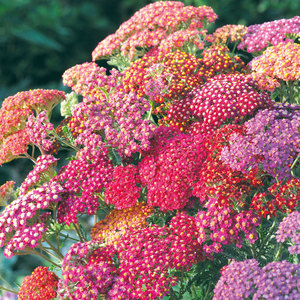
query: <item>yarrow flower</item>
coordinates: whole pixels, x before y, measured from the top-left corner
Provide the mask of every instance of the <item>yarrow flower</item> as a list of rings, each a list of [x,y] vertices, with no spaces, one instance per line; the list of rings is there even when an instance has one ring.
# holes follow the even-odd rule
[[[23,281],[21,285],[20,289],[18,293],[18,299],[23,300],[48,300],[56,298],[56,293],[58,282],[58,278],[56,274],[50,271],[49,271],[47,267],[42,267],[40,266],[35,269],[30,276],[26,276]]]
[[[288,250],[290,254],[300,254],[300,212],[298,211],[294,211],[282,220],[278,227],[278,229],[276,233],[276,238],[277,242],[282,243],[286,241],[286,240],[290,241],[292,245],[288,247]]]
[[[53,124],[49,122],[48,118],[47,113],[46,111],[43,111],[37,115],[37,117],[30,115],[26,124],[26,128],[30,143],[37,145],[41,150],[49,151],[53,146],[53,141],[50,140],[48,136],[49,134],[54,128]]]
[[[96,300],[107,293],[114,283],[117,277],[117,271],[113,259],[115,251],[111,248],[102,246],[99,243],[92,241],[84,243],[80,242],[72,245],[65,256],[62,263],[62,272],[63,278],[59,280],[58,291],[59,299],[64,299],[67,297],[76,300],[87,299]]]
[[[25,195],[33,186],[38,184],[44,176],[44,179],[48,179],[48,177],[51,177],[51,173],[53,173],[52,169],[54,164],[55,164],[58,159],[51,155],[42,155],[37,158],[36,163],[36,164],[33,170],[29,172],[29,173],[23,182],[19,190],[19,191],[18,195],[21,196]]]
[[[275,107],[272,109],[267,109],[259,112],[251,119],[244,124],[246,130],[246,134],[237,134],[230,137],[230,145],[223,148],[221,155],[221,159],[234,170],[240,171],[246,173],[254,167],[262,166],[264,171],[275,178],[280,180],[285,179],[289,179],[292,177],[291,172],[291,167],[299,152],[299,140],[300,136],[299,132],[300,124],[299,112],[291,108],[291,112],[283,107]]]
[[[249,65],[253,72],[251,74],[252,78],[257,81],[260,88],[264,90],[273,91],[280,86],[285,84],[296,85],[300,79],[300,61],[294,58],[299,56],[300,52],[300,45],[295,43],[281,43],[277,45],[269,47],[264,51],[262,55],[253,59],[249,64]],[[289,102],[291,103],[295,101],[288,93],[285,97],[289,97]]]
[[[197,91],[195,96],[192,100],[191,107],[191,114],[198,120],[199,124],[198,131],[204,132],[219,128],[220,126],[229,122],[234,123],[241,122],[246,117],[252,116],[259,109],[268,107],[272,104],[270,97],[265,93],[257,91],[257,86],[254,81],[245,75],[236,73],[238,74],[220,74],[210,79]]]
[[[6,249],[3,251],[5,256],[10,257],[19,250],[23,250],[27,247],[35,248],[38,245],[43,233],[47,230],[47,226],[43,223],[38,222],[43,214],[41,210],[51,208],[51,205],[60,201],[61,199],[61,195],[64,190],[61,185],[54,181],[44,183],[41,187],[30,191],[26,194],[20,196],[15,200],[10,203],[0,215],[0,247],[7,245]]]
[[[282,181],[277,182],[270,186],[266,192],[259,193],[253,197],[250,205],[259,215],[263,217],[272,216],[276,216],[278,210],[284,213],[290,213],[299,208],[300,204],[300,193],[299,195],[300,187],[300,179],[296,178],[290,178],[287,182],[283,183]]]
[[[296,299],[299,294],[300,264],[293,264],[286,261],[279,261],[271,262],[261,269],[255,259],[251,259],[240,262],[235,261],[226,267],[214,289],[214,300],[237,299],[245,299],[249,297],[256,300],[261,299]]]
[[[107,158],[108,150],[104,147],[94,147],[86,147],[77,152],[75,159],[70,161],[68,165],[62,168],[56,178],[68,192],[64,194],[64,195],[58,209],[58,219],[60,223],[66,222],[69,226],[72,223],[76,223],[78,214],[86,212],[89,216],[95,214],[99,207],[99,200],[96,193],[101,193],[108,184],[112,175],[113,167],[111,161]]]
[[[197,180],[197,175],[200,168],[206,155],[206,152],[203,146],[201,136],[194,137],[185,134],[181,134],[178,130],[170,129],[163,127],[159,127],[155,133],[155,137],[151,142],[151,149],[143,154],[144,158],[138,165],[141,178],[142,185],[147,187],[147,203],[151,206],[157,206],[163,211],[185,208],[192,194],[192,183]]]
[[[128,21],[124,22],[114,34],[110,35],[98,44],[94,50],[92,56],[94,61],[101,58],[108,57],[120,53],[124,56],[128,56],[130,60],[134,60],[139,54],[136,48],[147,49],[154,47],[159,46],[161,42],[170,34],[182,29],[182,24],[187,24],[187,29],[190,30],[202,29],[205,21],[213,22],[217,17],[211,7],[205,6],[196,7],[188,6],[184,6],[184,3],[177,1],[159,1],[148,5],[136,12]]]
[[[145,220],[153,213],[153,209],[144,203],[138,203],[133,206],[119,210],[115,209],[110,212],[104,219],[99,221],[95,224],[91,230],[91,235],[92,239],[98,241],[107,245],[116,245],[121,237],[127,232],[129,232],[135,228],[142,228],[147,226],[148,224]]]
[[[241,42],[244,36],[247,32],[247,27],[243,25],[225,25],[221,27],[220,27],[215,30],[213,34],[209,35],[206,36],[206,40],[207,40],[213,44],[224,44]]]
[[[300,16],[296,16],[290,19],[281,19],[265,23],[252,25],[248,27],[248,31],[244,36],[243,41],[238,45],[238,49],[246,48],[249,53],[258,52],[266,48],[271,45],[275,46],[281,43],[288,43],[293,42],[294,38],[300,35]]]

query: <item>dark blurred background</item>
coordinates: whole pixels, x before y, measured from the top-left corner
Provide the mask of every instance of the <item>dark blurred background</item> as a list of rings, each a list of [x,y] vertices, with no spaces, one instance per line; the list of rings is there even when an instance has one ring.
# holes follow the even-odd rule
[[[121,23],[131,17],[135,11],[154,1],[143,0],[30,0],[0,0],[0,104],[7,97],[21,91],[37,88],[51,88],[65,90],[61,81],[61,76],[65,70],[77,64],[91,60],[91,53],[100,41],[118,28]],[[215,28],[228,24],[236,24],[251,25],[283,18],[289,18],[300,14],[300,1],[294,0],[202,0],[182,0],[187,5],[207,5],[212,7],[219,17],[215,23],[210,29],[211,33]],[[20,281],[24,275],[28,275],[38,263],[37,259],[27,260],[19,256],[7,261],[0,253],[0,274],[10,282]],[[0,185],[9,180],[15,180],[19,185],[33,165],[25,159],[15,161],[0,167]]]

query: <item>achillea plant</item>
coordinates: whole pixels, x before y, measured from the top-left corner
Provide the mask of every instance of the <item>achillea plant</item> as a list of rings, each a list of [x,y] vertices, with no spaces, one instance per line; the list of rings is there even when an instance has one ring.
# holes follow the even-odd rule
[[[297,40],[299,16],[247,27],[240,25],[225,25],[210,35],[208,25],[217,18],[212,8],[186,6],[178,1],[158,1],[143,8],[121,25],[117,31],[101,41],[92,53],[92,60],[69,68],[63,75],[63,83],[73,91],[67,94],[56,90],[36,90],[21,92],[4,100],[0,113],[0,165],[22,157],[35,164],[20,185],[10,180],[0,186],[0,243],[6,257],[30,254],[40,256],[50,268],[41,266],[24,279],[19,292],[6,284],[0,288],[8,292],[18,294],[19,299],[105,299],[109,300],[172,299],[296,299],[300,297],[299,278],[299,107],[290,103],[297,102],[299,89]],[[248,65],[236,47],[238,43],[250,56],[266,50]],[[58,127],[51,120],[53,107],[61,102],[61,118]],[[107,59],[115,68],[108,70],[95,63],[99,59]]]

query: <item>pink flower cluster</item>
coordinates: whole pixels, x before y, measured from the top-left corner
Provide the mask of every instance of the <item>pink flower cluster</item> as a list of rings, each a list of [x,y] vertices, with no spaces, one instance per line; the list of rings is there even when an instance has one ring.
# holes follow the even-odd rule
[[[0,217],[0,248],[7,244],[3,254],[10,258],[16,250],[22,250],[27,246],[36,247],[42,235],[46,229],[45,225],[39,223],[39,218],[42,214],[41,210],[50,208],[53,203],[58,203],[61,199],[61,195],[64,190],[61,185],[54,181],[46,182],[40,187],[25,194],[20,196],[9,204],[2,213]]]
[[[59,280],[58,293],[59,300],[68,297],[75,300],[88,299],[95,300],[107,293],[114,283],[116,278],[116,269],[114,266],[113,256],[115,251],[107,247],[102,247],[99,243],[91,242],[73,244],[64,258],[62,264],[62,271],[63,279]]]
[[[134,60],[139,54],[136,48],[147,49],[158,46],[169,34],[181,29],[182,24],[188,24],[186,33],[184,34],[190,35],[188,30],[194,30],[202,28],[204,21],[213,22],[217,17],[211,7],[205,6],[196,7],[188,6],[184,6],[184,3],[177,1],[159,1],[148,5],[136,12],[128,21],[124,22],[114,34],[110,35],[98,44],[98,46],[93,51],[92,56],[94,61],[120,52],[123,56],[128,55],[130,60]]]
[[[41,183],[42,179],[47,180],[49,176],[50,177],[53,166],[56,162],[58,159],[51,155],[42,155],[37,158],[36,164],[33,170],[29,172],[29,173],[23,182],[19,190],[19,194],[17,195],[21,196],[25,195],[34,185],[38,185],[38,183]]]
[[[246,48],[249,53],[258,52],[263,50],[271,45],[275,46],[281,43],[286,43],[293,42],[293,35],[296,36],[300,34],[300,16],[296,16],[290,19],[281,19],[265,23],[252,25],[248,27],[248,30],[242,41],[238,46],[239,50],[240,49]]]
[[[295,211],[285,217],[279,225],[276,234],[276,239],[279,243],[283,243],[287,240],[291,242],[291,244],[288,248],[290,254],[294,255],[295,254],[300,254],[300,213],[299,211]]]
[[[32,143],[36,145],[41,148],[41,150],[49,151],[53,146],[53,142],[48,138],[49,134],[53,129],[54,128],[53,124],[49,122],[47,114],[47,111],[41,111],[43,112],[39,113],[37,117],[30,115],[26,124],[26,128],[30,143]]]
[[[77,152],[75,159],[70,161],[68,165],[62,168],[56,179],[60,181],[63,187],[68,191],[63,198],[58,209],[58,219],[60,223],[64,222],[69,225],[72,223],[77,223],[77,215],[85,212],[89,215],[95,214],[99,207],[99,200],[95,193],[99,193],[103,191],[103,188],[107,186],[111,178],[113,167],[107,156],[107,149],[103,147],[99,149],[92,147],[86,147]]]

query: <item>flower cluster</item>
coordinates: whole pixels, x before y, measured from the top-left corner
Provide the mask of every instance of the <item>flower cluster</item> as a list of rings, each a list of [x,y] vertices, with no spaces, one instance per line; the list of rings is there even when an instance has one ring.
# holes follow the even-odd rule
[[[271,176],[280,180],[284,178],[291,178],[291,167],[294,161],[299,154],[299,140],[300,136],[299,132],[300,124],[299,112],[296,110],[290,112],[288,109],[278,107],[276,108],[263,110],[257,113],[256,116],[244,124],[246,131],[245,135],[236,134],[230,137],[230,145],[223,149],[221,155],[221,159],[234,170],[240,171],[246,173],[255,167],[262,166],[263,170]]]
[[[208,80],[197,92],[191,103],[191,113],[198,120],[199,124],[198,131],[203,132],[210,131],[219,127],[227,122],[231,122],[236,123],[241,121],[246,117],[252,116],[259,109],[268,107],[271,103],[271,99],[267,94],[258,92],[255,82],[247,76],[242,74],[236,73],[238,74],[220,74]]]
[[[51,132],[54,128],[53,124],[49,122],[46,111],[41,111],[43,112],[39,113],[37,117],[30,115],[26,124],[26,129],[29,139],[30,143],[37,145],[43,152],[43,150],[48,151],[52,148],[53,148],[53,144],[51,140],[48,138],[49,132]]]
[[[198,241],[203,243],[206,242],[202,249],[208,254],[217,253],[222,252],[222,245],[235,244],[238,248],[242,247],[242,243],[245,237],[250,243],[254,243],[257,239],[256,227],[260,224],[258,217],[250,211],[244,211],[240,213],[236,213],[228,208],[222,208],[224,209],[215,210],[199,211],[196,217],[196,223],[198,234]]]
[[[102,247],[99,243],[91,242],[82,243],[80,242],[72,245],[62,261],[62,271],[63,279],[60,279],[58,287],[59,288],[58,293],[59,299],[63,299],[68,298],[77,300],[86,299],[97,300],[101,295],[106,294],[116,280],[117,272],[114,265],[113,256],[115,252],[114,250],[107,247]]]
[[[181,2],[177,1],[159,1],[146,6],[134,14],[128,21],[124,22],[114,34],[110,35],[98,44],[92,54],[94,61],[120,52],[124,56],[128,56],[131,61],[139,55],[137,48],[146,49],[158,46],[168,35],[180,30],[184,23],[189,31],[203,28],[203,21],[213,22],[217,17],[212,8],[205,6],[196,7],[186,6]]]
[[[300,204],[299,192],[300,184],[300,180],[297,178],[292,178],[285,183],[281,181],[275,183],[268,188],[266,192],[259,193],[253,197],[251,202],[251,206],[259,215],[264,217],[271,216],[276,216],[277,212],[280,211],[284,213],[290,213],[299,208]]]
[[[286,82],[292,83],[300,80],[300,64],[299,60],[294,60],[293,58],[298,56],[300,52],[300,45],[295,43],[281,43],[277,45],[269,47],[265,50],[261,56],[255,58],[250,62],[250,66],[253,72],[251,75],[258,83],[261,89],[270,91],[274,91],[275,88],[280,86],[282,82],[288,83]],[[292,101],[294,100],[290,99]]]
[[[255,259],[251,259],[240,262],[235,261],[228,265],[214,289],[214,300],[231,299],[245,299],[252,296],[254,300],[263,299],[293,299],[299,297],[299,284],[300,274],[299,270],[300,264],[292,264],[286,261],[277,262],[277,261],[269,263],[261,269]]]
[[[39,241],[46,230],[45,224],[39,222],[39,218],[42,214],[41,210],[50,208],[53,203],[58,203],[61,199],[61,195],[64,190],[61,185],[54,181],[50,181],[45,183],[38,188],[30,191],[24,195],[20,196],[9,204],[2,213],[0,217],[0,247],[7,245],[6,249],[4,251],[4,255],[8,257],[12,256],[14,251],[22,250],[27,246],[33,248],[37,246]]]
[[[91,139],[91,136],[96,134],[101,142],[103,133],[107,143],[112,147],[116,148],[120,155],[130,157],[133,153],[149,148],[149,140],[155,127],[148,119],[142,118],[150,108],[149,103],[144,98],[138,97],[133,93],[126,93],[123,85],[120,81],[122,76],[118,71],[113,70],[110,76],[105,75],[105,69],[101,68],[94,68],[95,63],[85,64],[76,66],[66,71],[65,75],[65,80],[75,91],[80,92],[85,96],[84,101],[76,106],[68,125],[74,132],[77,136],[76,143],[86,145],[86,141]],[[82,71],[87,75],[79,80],[75,80]],[[88,73],[91,66],[93,71]]]
[[[47,267],[37,267],[30,276],[26,276],[23,281],[20,288],[18,295],[18,299],[23,300],[48,300],[56,298],[56,293],[58,282],[58,278],[55,273],[49,271]]]
[[[138,203],[133,206],[119,210],[115,209],[108,214],[105,219],[101,220],[95,224],[91,230],[91,235],[92,239],[101,242],[105,242],[106,245],[116,245],[121,236],[132,229],[137,228],[142,228],[147,226],[146,219],[152,214],[153,210],[152,208],[143,203]]]
[[[206,39],[213,44],[221,44],[234,43],[241,42],[244,36],[247,32],[247,27],[243,25],[224,25],[224,26],[217,28],[212,35],[207,35]]]
[[[192,194],[192,184],[197,178],[197,173],[206,155],[206,152],[203,146],[201,136],[195,137],[189,135],[178,133],[178,131],[162,127],[157,129],[154,138],[151,142],[151,147],[149,151],[144,154],[144,158],[139,164],[139,172],[141,177],[141,181],[143,186],[147,185],[147,203],[151,206],[157,206],[163,211],[185,208]]]
[[[271,45],[275,46],[281,43],[287,43],[292,42],[295,37],[299,36],[300,32],[299,26],[300,24],[300,16],[296,16],[290,19],[282,19],[249,26],[247,32],[244,36],[243,40],[238,46],[239,50],[240,49],[246,48],[248,53],[258,52],[262,50]]]
[[[293,255],[294,254],[300,254],[300,213],[299,211],[295,211],[291,213],[291,214],[284,218],[278,227],[278,229],[276,233],[276,240],[281,243],[286,242],[284,241],[289,240],[292,244],[288,249],[289,253]]]
[[[75,159],[70,161],[68,165],[62,168],[56,179],[60,181],[63,187],[68,191],[64,196],[60,204],[58,211],[58,219],[61,223],[65,222],[69,225],[72,223],[77,223],[77,215],[85,212],[89,215],[95,214],[98,209],[100,204],[98,198],[95,193],[101,193],[103,188],[107,186],[111,177],[113,169],[111,162],[107,157],[107,149],[103,147],[99,149],[91,147],[86,147],[78,151]]]
[[[37,159],[36,164],[33,170],[29,172],[29,173],[23,182],[19,190],[19,191],[18,195],[21,196],[25,195],[34,185],[38,185],[38,183],[41,183],[41,179],[44,178],[44,181],[47,181],[47,175],[52,178],[51,173],[53,173],[53,166],[56,162],[58,159],[51,155],[40,155]]]

